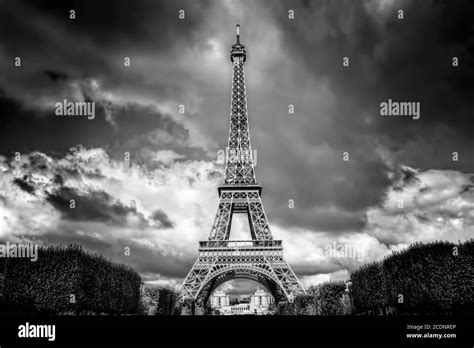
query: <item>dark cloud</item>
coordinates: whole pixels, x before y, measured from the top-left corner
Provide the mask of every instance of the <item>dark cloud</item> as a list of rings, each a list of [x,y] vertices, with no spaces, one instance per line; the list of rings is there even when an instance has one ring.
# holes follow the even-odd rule
[[[160,225],[164,228],[173,228],[174,226],[173,222],[171,221],[165,212],[160,209],[156,210],[152,213],[151,218],[152,219],[160,223]]]
[[[392,188],[396,191],[402,191],[406,186],[411,184],[418,183],[419,181],[416,171],[408,167],[404,167],[396,173],[395,180],[398,183]],[[420,188],[420,193],[422,189],[428,190],[430,188]]]
[[[1,4],[0,21],[0,40],[2,44],[2,58],[13,64],[3,63],[0,78],[0,88],[7,89],[9,94],[19,99],[28,97],[22,93],[24,89],[28,90],[29,98],[58,95],[65,82],[75,79],[84,80],[92,77],[104,83],[104,87],[125,90],[130,89],[147,95],[152,89],[159,99],[165,96],[182,94],[183,90],[173,81],[160,81],[153,85],[144,83],[145,76],[135,69],[135,62],[140,60],[143,56],[152,54],[157,60],[161,57],[179,56],[185,47],[205,47],[206,36],[199,35],[209,13],[211,2],[179,1],[143,1],[136,3],[126,0],[97,2],[89,1],[53,1],[46,3],[36,0]],[[123,61],[124,57],[131,57],[132,64],[130,68],[124,69]],[[21,70],[14,66],[13,61],[15,57],[21,57],[22,62]],[[181,8],[186,10],[186,20],[178,20],[178,12]],[[69,18],[71,8],[76,11],[76,19]],[[71,77],[68,81],[54,78],[61,76]],[[43,74],[45,70],[56,74]]]
[[[198,29],[202,24],[202,19],[210,5],[211,1],[203,1],[197,2],[182,0],[170,2],[145,0],[138,3],[126,0],[94,2],[90,1],[70,0],[63,1],[57,0],[46,3],[34,0],[24,2],[38,16],[46,20],[50,20],[59,25],[65,30],[80,36],[89,37],[100,45],[113,46],[120,44],[128,46],[140,46],[144,44],[154,42],[156,49],[163,47],[169,47],[185,39],[190,43],[199,38],[194,36],[198,32],[192,29]],[[178,13],[179,9],[186,9],[186,21],[179,25]],[[69,18],[71,9],[75,10],[75,20],[71,22]]]
[[[15,178],[13,181],[13,183],[19,187],[24,191],[28,193],[33,194],[35,190],[35,187],[31,184],[27,182],[27,178],[26,176],[23,178]]]
[[[22,106],[20,102],[7,98],[0,98],[0,107],[3,111],[3,115],[0,121],[0,148],[4,154],[17,151],[23,153],[33,151],[43,151],[49,153],[64,153],[68,151],[70,147],[80,144],[89,147],[100,147],[106,143],[105,137],[109,134],[113,134],[113,129],[105,120],[104,112],[100,108],[96,111],[96,116],[94,120],[89,120],[84,117],[75,117],[69,118],[56,116],[53,109],[46,111],[28,109]]]
[[[0,109],[4,111],[0,120],[0,153],[9,154],[17,151],[23,153],[34,151],[41,151],[54,154],[65,154],[70,148],[80,144],[86,148],[95,147],[106,148],[113,157],[123,159],[125,152],[129,152],[132,161],[138,161],[138,164],[144,164],[146,159],[142,156],[142,151],[147,148],[154,151],[162,149],[170,149],[188,154],[190,158],[202,158],[206,156],[201,149],[187,145],[188,131],[181,125],[152,109],[135,104],[130,104],[125,107],[113,107],[113,117],[117,126],[115,128],[107,121],[104,107],[96,103],[96,114],[94,120],[83,117],[56,116],[53,109],[47,111],[43,110],[34,110],[23,107],[19,101],[0,96]],[[168,139],[166,142],[156,139],[154,134],[158,131]]]
[[[53,71],[56,66],[69,67],[64,73],[79,72],[93,74],[111,73],[115,68],[106,65],[103,55],[117,49],[127,52],[132,56],[144,48],[164,53],[176,46],[197,43],[205,39],[198,35],[200,27],[205,23],[204,19],[211,4],[208,0],[197,3],[193,1],[143,1],[136,3],[126,0],[98,2],[70,0],[45,2],[33,0],[10,3],[2,3],[2,11],[0,15],[2,46],[6,49],[6,53],[27,57]],[[88,55],[80,51],[83,47],[94,48],[98,54]],[[179,21],[178,13],[180,9],[186,9],[186,21]],[[75,10],[76,19],[70,19],[70,10]],[[27,21],[27,26],[23,25]],[[100,73],[100,69],[105,69]]]
[[[317,121],[305,129],[305,137],[315,137],[337,148],[348,149],[357,144],[360,137],[368,134],[397,153],[397,161],[423,169],[447,162],[440,153],[445,145],[455,149],[467,149],[473,143],[470,135],[471,118],[474,102],[470,96],[474,94],[474,86],[470,82],[474,76],[474,45],[472,41],[472,18],[474,14],[474,4],[469,1],[459,1],[452,3],[437,1],[426,1],[421,4],[414,1],[395,1],[384,6],[378,2],[360,1],[284,2],[273,7],[274,17],[278,24],[286,52],[297,62],[305,64],[307,71],[319,80],[326,80],[340,102],[330,116],[334,125],[329,133],[326,129],[319,129]],[[379,116],[379,103],[390,98],[399,101],[421,101],[421,118],[416,121],[398,118],[383,118]],[[296,10],[296,21],[286,19],[288,7]],[[350,66],[345,69],[342,65],[342,57],[350,57]],[[404,9],[404,20],[397,19],[397,9]],[[460,59],[459,67],[451,66],[454,55]],[[473,169],[472,164],[465,161],[463,167]],[[434,153],[430,153],[427,147],[439,149]]]
[[[125,225],[128,213],[141,217],[144,222],[146,220],[133,207],[124,205],[120,202],[114,201],[110,195],[103,191],[91,191],[86,193],[82,193],[75,189],[68,187],[62,187],[47,196],[46,200],[62,214],[64,219],[76,221],[95,221],[115,225]],[[74,200],[74,208],[71,208],[71,200]]]
[[[387,166],[380,162],[360,155],[351,150],[347,149],[351,156],[349,162],[343,162],[343,151],[337,152],[329,149],[322,157],[319,163],[311,158],[320,156],[312,153],[309,144],[307,151],[297,152],[294,148],[278,146],[272,151],[278,152],[271,156],[275,162],[266,167],[257,167],[257,173],[262,179],[264,186],[264,198],[269,216],[274,221],[282,225],[291,226],[302,226],[332,231],[339,231],[358,230],[364,225],[365,213],[367,207],[380,203],[385,189],[390,182],[386,174],[388,170]],[[271,173],[274,168],[288,179],[283,187],[279,184],[280,178]],[[289,199],[294,201],[294,209],[289,208]],[[260,156],[263,162],[267,158],[264,154]]]
[[[45,70],[44,73],[47,76],[54,82],[60,81],[63,80],[67,80],[68,78],[67,74],[65,74],[61,72],[50,70]]]

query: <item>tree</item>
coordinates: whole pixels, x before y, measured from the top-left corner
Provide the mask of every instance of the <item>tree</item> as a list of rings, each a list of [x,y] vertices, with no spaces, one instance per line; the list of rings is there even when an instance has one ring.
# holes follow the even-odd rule
[[[142,301],[142,314],[149,315],[155,315],[157,311],[158,303],[159,303],[160,289],[156,287],[145,287],[143,290],[141,301]]]

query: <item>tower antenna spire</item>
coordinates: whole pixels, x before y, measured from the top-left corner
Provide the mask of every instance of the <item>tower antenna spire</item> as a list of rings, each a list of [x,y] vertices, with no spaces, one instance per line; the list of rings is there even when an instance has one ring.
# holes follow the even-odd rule
[[[232,44],[231,55],[231,60],[233,63],[235,57],[242,57],[244,62],[246,59],[246,52],[245,47],[240,41],[240,24],[236,24],[236,42],[233,46]]]

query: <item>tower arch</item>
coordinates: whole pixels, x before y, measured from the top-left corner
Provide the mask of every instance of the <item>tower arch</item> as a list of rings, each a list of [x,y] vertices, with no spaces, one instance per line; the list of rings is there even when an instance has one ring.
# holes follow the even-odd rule
[[[229,281],[239,279],[247,279],[255,281],[264,287],[273,297],[276,303],[286,300],[284,289],[280,287],[278,279],[270,274],[270,272],[266,272],[259,268],[252,265],[238,266],[232,265],[228,265],[213,273],[210,278],[202,287],[198,292],[195,298],[203,303],[206,303],[213,292],[221,285]]]

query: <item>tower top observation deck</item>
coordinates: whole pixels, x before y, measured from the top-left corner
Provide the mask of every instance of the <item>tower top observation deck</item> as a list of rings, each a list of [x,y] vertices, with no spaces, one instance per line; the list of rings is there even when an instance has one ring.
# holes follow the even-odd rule
[[[245,62],[246,58],[246,53],[245,46],[240,43],[240,26],[238,23],[236,26],[236,43],[232,46],[230,54],[231,60],[233,63],[235,57],[243,57],[243,61]]]

